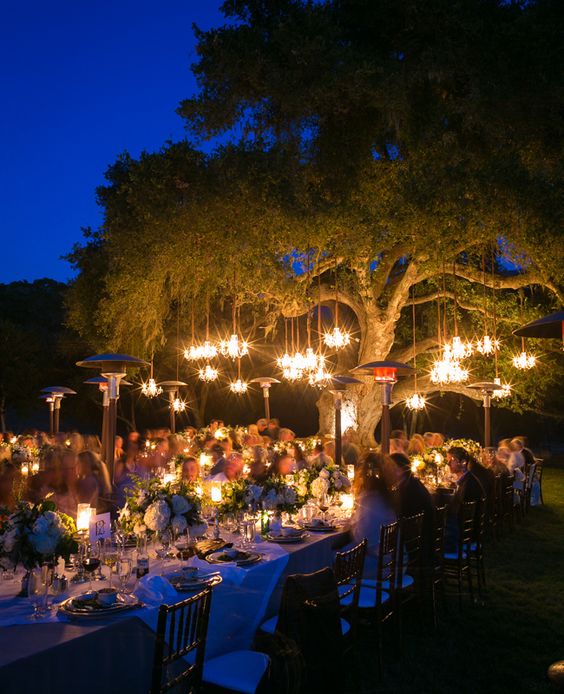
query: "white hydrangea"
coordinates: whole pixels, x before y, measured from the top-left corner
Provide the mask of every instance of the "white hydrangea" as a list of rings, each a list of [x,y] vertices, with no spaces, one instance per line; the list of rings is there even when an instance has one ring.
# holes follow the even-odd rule
[[[173,514],[177,515],[186,513],[191,510],[192,506],[185,497],[178,495],[174,494],[172,497],[172,504]]]
[[[282,501],[275,489],[270,489],[266,495],[263,500],[263,505],[266,510],[275,510],[279,506]]]
[[[182,534],[186,529],[188,524],[184,515],[177,515],[173,516],[171,523],[172,527],[178,534]]]
[[[157,500],[150,505],[145,512],[143,521],[147,528],[155,532],[161,532],[165,530],[170,520],[171,514],[169,505],[163,500]]]
[[[251,484],[247,488],[245,494],[245,504],[258,503],[262,495],[263,491],[263,487],[258,485]]]

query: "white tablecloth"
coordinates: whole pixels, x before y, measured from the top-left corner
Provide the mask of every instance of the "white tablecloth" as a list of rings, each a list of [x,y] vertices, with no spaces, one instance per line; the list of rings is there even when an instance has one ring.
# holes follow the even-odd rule
[[[110,622],[70,623],[54,610],[39,622],[30,621],[31,607],[28,599],[14,597],[19,587],[18,581],[1,581],[0,587],[0,691],[4,694],[22,694],[36,689],[44,694],[72,686],[72,690],[83,694],[105,692],[146,691],[152,660],[153,635],[158,613],[158,602],[113,618]],[[345,536],[342,532],[329,535],[312,535],[302,544],[281,546],[268,543],[260,543],[256,549],[264,556],[261,562],[246,569],[229,566],[212,567],[222,573],[223,582],[214,588],[206,649],[206,659],[234,650],[249,648],[261,622],[277,610],[283,584],[286,576],[295,573],[307,573],[332,564],[333,547],[343,542]],[[151,573],[157,574],[172,571],[179,563],[152,560]],[[87,583],[70,589],[73,594],[84,592]],[[128,672],[128,688],[123,690],[124,670]],[[108,584],[100,582],[94,585],[98,588]],[[186,594],[178,594],[179,600]]]

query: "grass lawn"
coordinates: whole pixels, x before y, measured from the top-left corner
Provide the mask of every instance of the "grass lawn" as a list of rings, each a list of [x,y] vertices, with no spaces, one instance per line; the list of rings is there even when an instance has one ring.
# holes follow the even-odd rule
[[[531,509],[524,521],[516,524],[515,532],[507,534],[496,543],[490,542],[486,548],[486,564],[488,592],[484,605],[471,605],[469,599],[465,600],[463,612],[459,611],[456,597],[449,597],[449,610],[435,634],[429,624],[422,624],[417,612],[406,617],[404,652],[400,656],[392,629],[387,637],[386,670],[384,679],[379,683],[376,678],[375,645],[370,633],[361,632],[362,690],[349,690],[366,692],[455,693],[551,692],[551,688],[546,676],[547,667],[554,661],[564,659],[564,467],[547,467],[544,471],[543,489],[545,505]]]

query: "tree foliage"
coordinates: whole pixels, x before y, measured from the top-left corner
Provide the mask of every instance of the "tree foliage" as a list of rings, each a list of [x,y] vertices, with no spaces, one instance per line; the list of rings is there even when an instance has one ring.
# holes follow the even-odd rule
[[[193,310],[201,331],[206,304],[212,304],[213,326],[224,327],[234,297],[245,309],[246,328],[280,329],[279,315],[304,315],[317,299],[320,276],[322,301],[331,302],[337,278],[342,302],[350,311],[361,342],[338,362],[339,368],[389,356],[410,359],[412,299],[419,305],[418,337],[422,353],[437,348],[436,296],[449,297],[450,332],[453,325],[453,295],[457,299],[460,328],[479,335],[486,305],[491,324],[493,292],[483,293],[482,258],[488,261],[487,285],[495,285],[501,332],[507,335],[523,319],[562,304],[562,97],[559,80],[558,6],[550,0],[522,3],[464,0],[334,0],[330,2],[231,0],[224,3],[225,26],[197,33],[199,60],[193,67],[201,89],[178,108],[194,136],[227,135],[230,142],[207,156],[187,142],[167,143],[161,151],[134,159],[125,153],[107,172],[107,183],[97,194],[106,214],[103,228],[70,256],[79,273],[69,296],[69,321],[85,336],[107,347],[150,356],[173,335],[176,316],[188,327]],[[379,418],[373,387],[364,386],[358,401],[369,433]],[[529,389],[525,379],[518,406],[539,398],[542,388]],[[520,313],[517,291],[525,291],[525,314]],[[492,376],[486,363],[475,374]]]

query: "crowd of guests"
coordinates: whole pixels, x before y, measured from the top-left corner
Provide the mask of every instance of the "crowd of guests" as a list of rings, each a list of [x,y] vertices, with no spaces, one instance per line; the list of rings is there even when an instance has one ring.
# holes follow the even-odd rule
[[[278,420],[260,419],[243,430],[227,428],[221,420],[213,420],[203,434],[192,427],[175,436],[165,429],[145,431],[143,437],[137,430],[115,440],[115,471],[113,484],[106,464],[101,459],[100,438],[72,433],[50,437],[40,431],[18,438],[19,454],[26,449],[40,453],[41,463],[39,473],[23,476],[21,464],[7,456],[8,446],[0,447],[4,458],[0,470],[0,507],[12,508],[19,497],[35,502],[50,496],[61,511],[75,517],[78,503],[87,503],[101,512],[114,511],[124,504],[126,492],[136,477],[148,478],[164,475],[172,459],[181,454],[180,474],[185,481],[194,482],[203,478],[214,481],[233,481],[245,475],[260,484],[270,475],[289,475],[301,469],[314,467],[319,469],[334,462],[335,451],[333,439],[318,440],[313,449],[306,452],[291,430],[280,426]],[[399,517],[424,513],[424,526],[429,534],[435,504],[448,504],[448,517],[446,535],[446,549],[453,548],[456,541],[458,510],[463,502],[485,500],[489,513],[493,509],[496,479],[510,479],[516,487],[523,484],[525,472],[535,459],[522,438],[503,439],[497,448],[485,449],[479,461],[462,447],[453,447],[447,450],[447,463],[451,484],[450,493],[442,496],[430,492],[413,471],[410,457],[444,445],[444,437],[438,433],[415,434],[411,439],[401,430],[392,431],[389,455],[383,455],[376,450],[362,450],[356,441],[354,432],[347,432],[343,437],[341,464],[355,467],[355,509],[351,524],[352,539],[368,538],[369,545],[366,571],[372,574],[375,567],[381,526]],[[3,442],[11,441],[11,434],[6,434]]]

